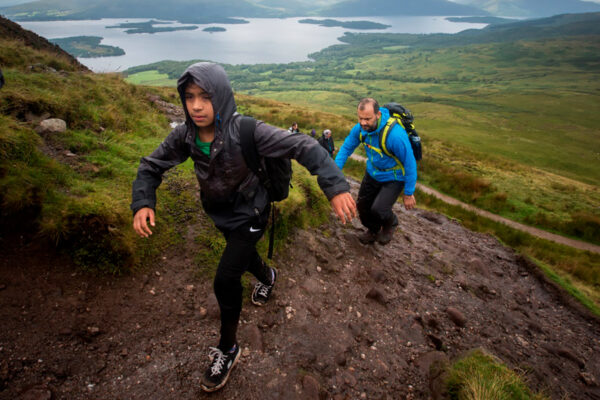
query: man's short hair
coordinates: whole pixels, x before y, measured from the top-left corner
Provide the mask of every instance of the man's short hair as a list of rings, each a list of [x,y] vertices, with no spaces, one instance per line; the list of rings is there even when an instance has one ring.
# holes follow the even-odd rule
[[[379,111],[379,105],[377,101],[373,98],[364,98],[362,99],[361,99],[358,105],[358,109],[360,110],[364,110],[365,109],[367,105],[372,105],[374,113],[377,114]]]

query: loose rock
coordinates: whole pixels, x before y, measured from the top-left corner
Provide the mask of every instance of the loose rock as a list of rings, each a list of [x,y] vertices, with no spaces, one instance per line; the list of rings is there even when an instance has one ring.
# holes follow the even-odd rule
[[[448,307],[446,311],[451,321],[456,325],[460,327],[464,327],[466,324],[467,320],[463,313],[457,309],[453,307]]]
[[[51,118],[41,121],[36,131],[40,134],[52,134],[65,132],[67,129],[67,125],[65,121],[61,119]]]

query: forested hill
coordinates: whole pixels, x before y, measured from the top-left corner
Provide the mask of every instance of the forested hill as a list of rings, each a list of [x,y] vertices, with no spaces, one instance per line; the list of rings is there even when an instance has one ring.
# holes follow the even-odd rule
[[[482,9],[494,15],[521,17],[537,17],[548,16],[566,13],[576,13],[595,12],[600,11],[600,4],[594,3],[590,1],[574,0],[523,0],[519,1],[501,0],[469,0],[462,2]]]
[[[317,59],[335,56],[344,57],[350,52],[356,51],[356,45],[363,51],[369,53],[376,53],[389,46],[434,47],[457,46],[476,44],[512,42],[523,40],[533,40],[577,36],[600,35],[600,13],[586,13],[582,14],[565,14],[541,19],[522,21],[511,23],[491,25],[483,29],[472,29],[453,34],[437,34],[419,35],[411,34],[347,33],[338,40],[355,46],[350,47],[345,45],[335,45],[316,53],[311,54],[312,58]]]
[[[320,14],[326,16],[352,17],[357,16],[405,15],[413,16],[418,15],[488,15],[488,13],[478,8],[459,4],[445,0],[407,0],[403,1],[391,0],[366,1],[364,0],[348,0],[333,5],[324,9]]]

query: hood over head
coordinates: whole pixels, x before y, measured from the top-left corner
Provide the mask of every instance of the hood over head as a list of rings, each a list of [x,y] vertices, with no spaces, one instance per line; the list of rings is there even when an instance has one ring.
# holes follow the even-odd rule
[[[221,124],[226,124],[236,111],[237,107],[234,98],[232,88],[226,73],[222,66],[214,63],[204,62],[199,62],[188,67],[178,80],[177,87],[186,117],[186,123],[190,126],[195,126],[189,115],[186,105],[185,98],[185,88],[188,82],[192,82],[211,95],[211,100],[215,114],[215,123],[218,129]]]

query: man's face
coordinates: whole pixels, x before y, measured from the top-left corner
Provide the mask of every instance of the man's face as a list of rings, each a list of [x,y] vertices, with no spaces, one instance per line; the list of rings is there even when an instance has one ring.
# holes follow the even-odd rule
[[[381,115],[380,110],[378,113],[374,113],[373,106],[370,104],[366,104],[363,110],[359,109],[357,110],[358,120],[361,127],[364,131],[370,132],[376,130],[378,125],[378,120]]]
[[[194,83],[190,83],[186,86],[185,93],[185,101],[187,110],[195,125],[201,128],[207,128],[214,127],[214,111],[210,95]]]

